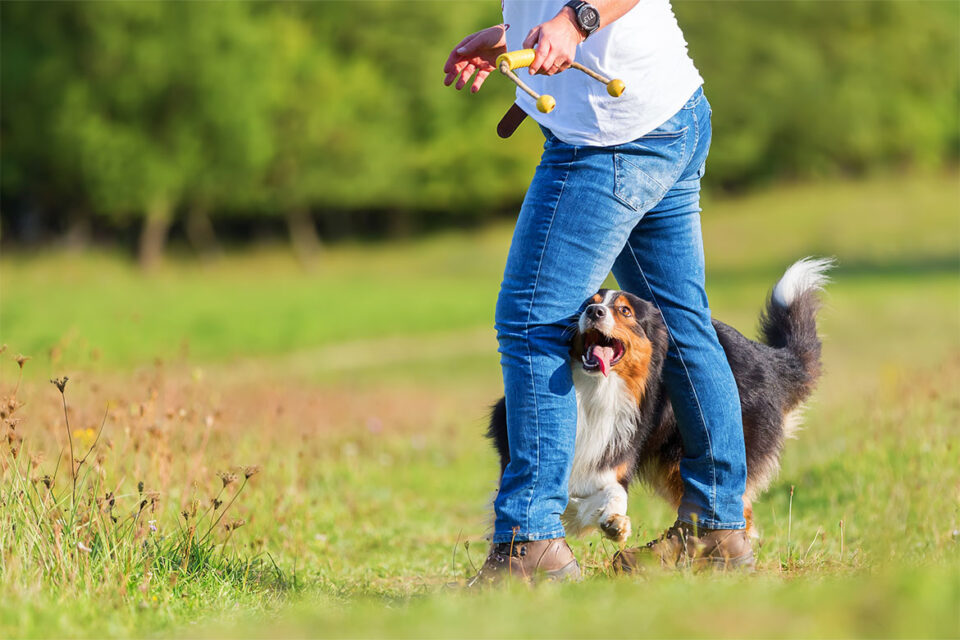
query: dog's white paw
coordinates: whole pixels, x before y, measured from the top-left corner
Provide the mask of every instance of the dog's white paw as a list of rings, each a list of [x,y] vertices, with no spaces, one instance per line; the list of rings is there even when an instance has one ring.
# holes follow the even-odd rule
[[[631,522],[628,516],[620,514],[613,514],[600,523],[600,527],[605,536],[619,544],[626,543],[632,532]]]

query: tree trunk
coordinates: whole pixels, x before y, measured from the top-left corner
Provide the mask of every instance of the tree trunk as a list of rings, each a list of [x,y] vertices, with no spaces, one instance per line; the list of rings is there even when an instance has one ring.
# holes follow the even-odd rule
[[[321,249],[321,242],[313,220],[306,208],[297,208],[287,212],[286,219],[288,226],[292,248],[298,260],[304,268],[311,269],[315,266],[318,255]]]
[[[172,220],[172,207],[164,200],[157,200],[147,209],[140,235],[139,246],[139,264],[145,270],[151,270],[159,264],[163,256],[168,231]]]
[[[63,247],[71,252],[79,252],[88,248],[90,243],[91,233],[91,222],[90,217],[86,211],[82,209],[71,209],[68,214],[68,227],[62,238]]]
[[[186,221],[186,233],[191,244],[203,260],[210,260],[219,257],[220,249],[212,222],[205,205],[195,204],[188,209]]]

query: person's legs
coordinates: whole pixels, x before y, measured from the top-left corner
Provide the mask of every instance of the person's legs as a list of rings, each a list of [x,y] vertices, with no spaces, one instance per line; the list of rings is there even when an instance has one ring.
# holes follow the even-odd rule
[[[613,195],[612,155],[609,150],[568,146],[548,134],[543,157],[528,191],[518,219],[497,304],[496,321],[505,389],[510,460],[503,474],[495,506],[494,543],[551,539],[565,536],[560,517],[568,502],[568,486],[576,435],[576,403],[569,363],[569,327],[584,300],[599,288],[641,214],[625,207]]]
[[[711,322],[711,317],[704,286],[705,278],[699,202],[700,180],[710,141],[709,105],[704,98],[686,106],[691,120],[688,139],[693,146],[689,150],[689,163],[660,202],[647,212],[632,232],[613,269],[620,287],[654,303],[660,309],[669,333],[670,343],[663,374],[684,444],[684,457],[679,466],[685,493],[678,512],[680,521],[710,529],[744,529],[743,500],[746,478],[746,461],[738,390],[729,365]]]

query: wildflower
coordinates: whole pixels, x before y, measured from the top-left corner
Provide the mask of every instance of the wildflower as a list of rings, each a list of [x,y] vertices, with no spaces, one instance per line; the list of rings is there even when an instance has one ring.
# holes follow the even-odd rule
[[[221,480],[224,488],[225,488],[237,480],[237,475],[233,473],[229,472],[218,472],[218,476]]]
[[[73,432],[73,437],[85,448],[90,447],[95,440],[96,432],[93,428],[87,428],[85,429],[75,429]]]
[[[64,393],[64,389],[69,379],[66,375],[65,377],[52,379],[49,381],[56,386],[61,393]],[[22,369],[22,364],[20,364],[20,365]]]
[[[223,503],[222,502],[222,501],[216,498],[214,498],[210,500],[214,510],[214,511],[218,510]]]
[[[19,354],[14,358],[21,370],[26,362],[32,358],[31,357],[22,355],[23,354]]]
[[[141,481],[139,481],[137,485],[138,493],[142,495],[144,488],[144,483],[141,479]]]
[[[225,523],[224,527],[228,531],[232,531],[237,529],[245,525],[246,521],[243,519],[238,519],[231,522]]]
[[[15,459],[18,457],[22,444],[23,437],[16,433],[17,432],[10,431],[8,435],[8,442],[10,451],[13,458]]]
[[[151,532],[155,532],[158,530],[156,524],[156,520],[149,520],[148,523]]]
[[[244,472],[244,476],[247,480],[254,475],[255,475],[261,471],[261,467],[258,465],[253,465],[245,467]]]

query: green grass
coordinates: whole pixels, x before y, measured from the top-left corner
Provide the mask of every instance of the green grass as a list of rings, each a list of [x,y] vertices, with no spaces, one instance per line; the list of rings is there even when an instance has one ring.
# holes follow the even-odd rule
[[[956,456],[960,421],[960,195],[956,175],[789,187],[704,205],[709,289],[715,315],[751,334],[764,295],[787,264],[808,253],[837,255],[840,261],[822,313],[825,374],[798,439],[787,443],[781,475],[754,509],[761,536],[756,576],[652,574],[614,579],[605,565],[614,549],[594,534],[574,543],[587,574],[584,583],[474,595],[447,588],[482,562],[497,463],[482,435],[486,409],[500,387],[491,316],[510,229],[449,233],[399,244],[339,246],[328,250],[317,272],[303,273],[288,256],[268,250],[205,265],[176,260],[147,277],[119,257],[103,254],[6,255],[0,262],[0,341],[10,346],[0,359],[0,397],[18,384],[14,353],[31,355],[18,393],[21,480],[14,480],[5,444],[0,473],[0,636],[396,637],[960,637],[960,477]],[[159,496],[154,526],[119,544],[120,556],[76,549],[94,529],[72,528],[63,418],[57,391],[44,379],[65,373],[74,444],[88,443],[109,402],[104,437],[85,467],[90,488],[78,491],[81,503],[111,489],[123,514],[139,508],[138,480]],[[183,564],[177,548],[185,505],[208,501],[221,487],[216,471],[249,464],[263,465],[223,520],[246,522],[231,535],[219,526],[204,545],[202,562]],[[654,536],[673,519],[660,501],[638,489],[630,495],[636,542]],[[58,506],[38,517],[22,507],[25,494],[58,466]]]

